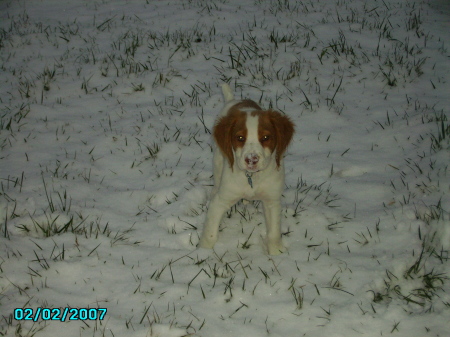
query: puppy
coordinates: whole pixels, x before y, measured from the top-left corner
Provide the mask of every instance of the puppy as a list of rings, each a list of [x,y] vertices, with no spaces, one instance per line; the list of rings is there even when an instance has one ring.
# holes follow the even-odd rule
[[[222,90],[226,102],[213,129],[213,135],[216,145],[213,162],[214,170],[214,186],[199,247],[212,249],[217,240],[219,225],[224,214],[228,209],[241,199],[252,200],[261,200],[263,204],[267,233],[266,241],[268,253],[273,256],[282,253],[285,249],[282,243],[280,223],[281,217],[281,205],[280,200],[284,185],[284,174],[283,156],[292,138],[294,131],[294,125],[289,118],[273,110],[264,110],[256,103],[250,100],[236,101],[230,87],[224,83]]]

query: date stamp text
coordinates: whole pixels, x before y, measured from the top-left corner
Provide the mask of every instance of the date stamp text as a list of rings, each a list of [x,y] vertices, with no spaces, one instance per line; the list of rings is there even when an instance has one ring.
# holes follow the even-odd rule
[[[103,320],[106,314],[107,308],[43,308],[39,307],[35,309],[29,308],[16,308],[14,311],[14,319],[20,321],[22,320],[27,321],[32,321],[36,322],[39,320],[49,321],[49,320],[65,322],[65,321],[88,320]]]

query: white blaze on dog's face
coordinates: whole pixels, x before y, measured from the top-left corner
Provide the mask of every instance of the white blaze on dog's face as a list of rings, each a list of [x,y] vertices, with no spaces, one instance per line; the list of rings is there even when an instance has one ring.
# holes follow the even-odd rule
[[[238,169],[251,173],[263,170],[268,166],[271,160],[275,160],[278,168],[283,154],[292,137],[293,131],[293,124],[288,118],[275,111],[270,110],[266,111],[261,109],[257,104],[252,101],[242,101],[229,109],[228,114],[220,119],[214,129],[214,136],[222,152],[228,159],[231,169],[236,162]]]

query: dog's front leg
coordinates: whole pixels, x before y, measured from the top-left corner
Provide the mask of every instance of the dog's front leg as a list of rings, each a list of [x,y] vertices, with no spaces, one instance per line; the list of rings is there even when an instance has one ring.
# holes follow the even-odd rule
[[[281,227],[280,223],[281,219],[281,205],[279,200],[268,200],[263,202],[267,233],[267,243],[268,253],[271,255],[277,255],[281,253],[285,250],[281,240]]]
[[[203,230],[198,246],[202,248],[213,248],[217,240],[218,235],[218,231],[221,220],[224,214],[233,204],[232,202],[228,202],[224,200],[216,193],[211,200],[209,205]]]

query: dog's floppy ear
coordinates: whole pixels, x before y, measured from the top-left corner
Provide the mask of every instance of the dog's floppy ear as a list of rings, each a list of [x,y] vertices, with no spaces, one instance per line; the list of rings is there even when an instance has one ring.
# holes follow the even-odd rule
[[[276,111],[269,111],[270,121],[271,119],[272,124],[275,129],[276,133],[276,163],[279,168],[280,162],[283,155],[292,139],[294,133],[294,129],[295,125],[290,119],[290,118]]]
[[[235,122],[236,124],[236,119],[231,116],[227,115],[220,118],[216,123],[213,130],[213,135],[216,142],[224,156],[228,159],[229,164],[231,168],[233,168],[234,160],[233,150],[232,143],[232,132]]]

